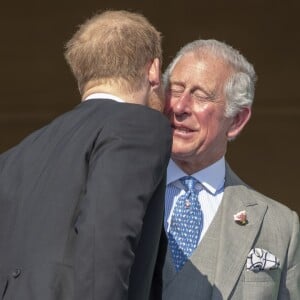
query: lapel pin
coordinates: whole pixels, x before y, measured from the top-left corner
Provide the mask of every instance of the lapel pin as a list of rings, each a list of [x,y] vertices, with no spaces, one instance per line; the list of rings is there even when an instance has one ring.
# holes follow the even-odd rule
[[[239,224],[242,225],[244,225],[248,223],[247,219],[247,215],[245,210],[241,211],[236,214],[234,214],[234,221]]]
[[[185,206],[187,209],[191,206],[191,202],[188,200],[186,200],[185,205]]]

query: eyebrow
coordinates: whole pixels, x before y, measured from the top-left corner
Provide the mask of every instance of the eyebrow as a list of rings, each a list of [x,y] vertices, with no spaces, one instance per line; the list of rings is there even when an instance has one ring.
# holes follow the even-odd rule
[[[185,86],[185,83],[181,81],[174,81],[170,80],[170,85],[176,85]]]

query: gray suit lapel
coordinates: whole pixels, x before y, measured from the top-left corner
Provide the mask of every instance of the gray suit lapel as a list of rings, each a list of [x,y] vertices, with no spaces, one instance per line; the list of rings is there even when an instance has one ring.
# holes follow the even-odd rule
[[[220,299],[220,293],[224,299],[228,298],[242,271],[246,262],[247,255],[251,249],[259,230],[267,208],[265,204],[257,202],[246,186],[227,166],[225,188],[222,205],[221,227],[218,260],[215,281],[215,292],[212,298],[215,299]],[[242,210],[246,210],[248,223],[245,225],[240,225],[234,222],[233,215]]]

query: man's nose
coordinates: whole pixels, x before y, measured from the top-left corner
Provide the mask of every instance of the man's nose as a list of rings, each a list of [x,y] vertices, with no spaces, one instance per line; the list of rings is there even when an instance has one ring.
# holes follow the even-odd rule
[[[176,99],[174,104],[173,109],[174,113],[180,115],[180,114],[189,113],[191,112],[191,99],[189,95],[189,93],[183,93],[181,96]]]

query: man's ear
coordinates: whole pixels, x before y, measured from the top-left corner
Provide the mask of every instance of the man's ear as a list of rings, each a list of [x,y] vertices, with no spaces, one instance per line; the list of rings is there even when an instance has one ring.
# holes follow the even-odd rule
[[[148,79],[150,84],[153,89],[157,88],[160,84],[161,73],[161,69],[160,62],[158,58],[155,58],[150,65],[150,67],[148,73]]]
[[[235,117],[233,117],[231,126],[230,127],[227,133],[227,136],[228,140],[231,140],[237,137],[237,136],[242,130],[249,120],[251,116],[251,107],[243,107],[242,110],[237,113]]]

